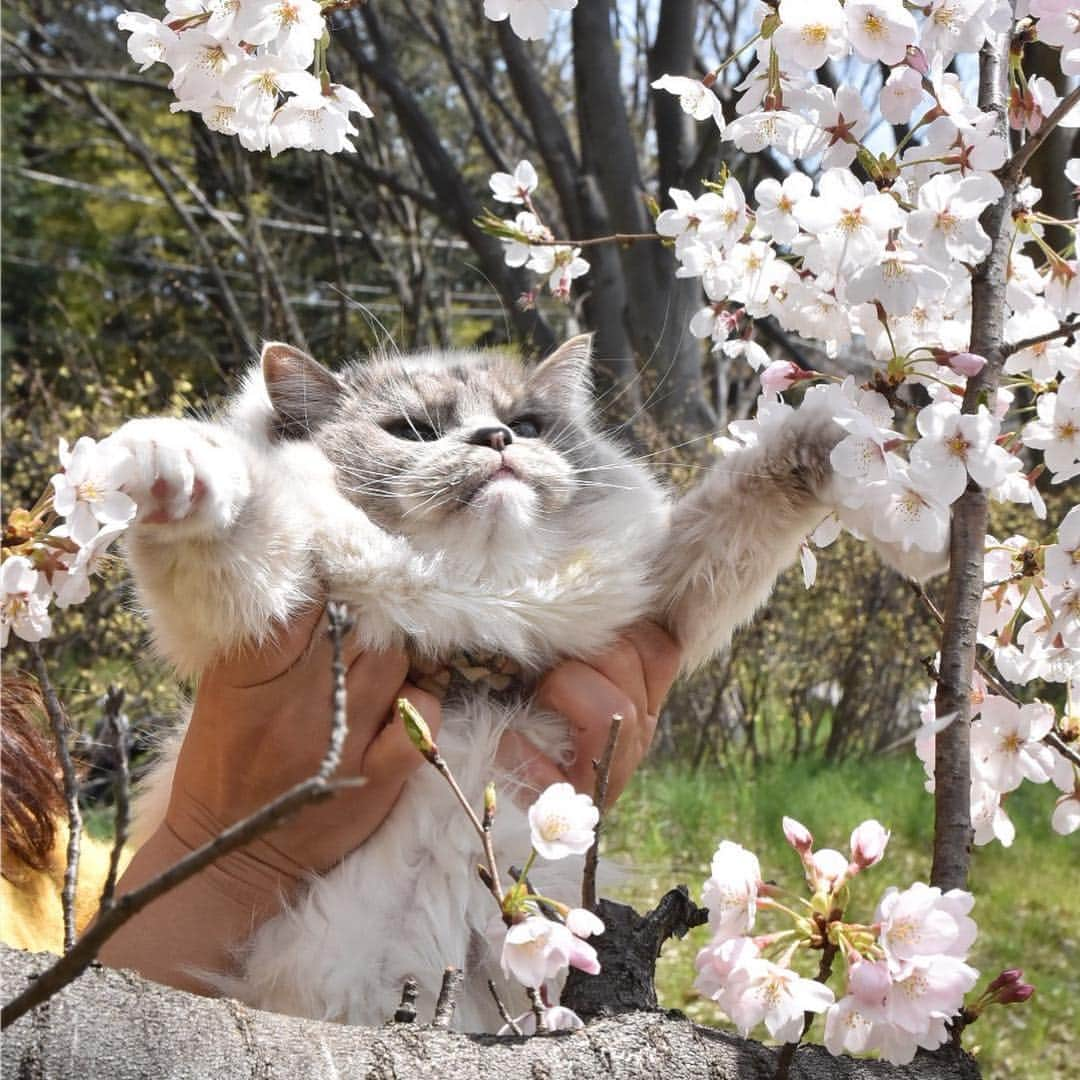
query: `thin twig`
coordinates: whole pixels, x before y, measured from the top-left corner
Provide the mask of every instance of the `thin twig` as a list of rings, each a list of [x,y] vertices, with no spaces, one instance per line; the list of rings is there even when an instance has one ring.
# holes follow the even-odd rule
[[[582,907],[590,911],[594,909],[597,901],[596,890],[596,878],[598,863],[600,838],[611,766],[623,719],[621,714],[612,714],[610,729],[606,745],[601,758],[593,763],[596,774],[594,802],[599,814],[595,830],[593,843],[586,854],[582,882]]]
[[[416,1002],[418,990],[417,980],[408,977],[403,985],[400,1003],[393,1017],[395,1023],[414,1023],[417,1015]]]
[[[413,704],[402,697],[397,703],[398,714],[409,724],[410,716],[423,723],[425,745],[417,744],[419,750],[428,762],[437,770],[447,783],[480,838],[486,862],[481,878],[502,908],[504,895],[492,844],[490,822],[485,826],[472,807],[434,741],[430,739],[430,735],[422,716]],[[489,812],[485,804],[484,816],[486,820]]]
[[[61,767],[69,830],[63,888],[61,896],[64,928],[64,952],[69,955],[74,947],[76,934],[75,915],[75,898],[80,852],[82,821],[78,800],[78,781],[68,744],[68,724],[50,680],[45,662],[37,642],[29,642],[28,648],[50,722]]]
[[[115,813],[115,831],[108,872],[99,905],[100,910],[111,908],[115,901],[115,889],[121,857],[128,838],[130,819],[130,773],[127,742],[129,727],[123,708],[125,693],[122,688],[110,685],[106,691],[104,707],[106,729],[111,732],[115,755],[113,784]]]
[[[561,239],[543,240],[530,238],[528,242],[530,246],[557,246],[586,247],[612,243],[621,243],[626,244],[644,240],[662,240],[667,239],[659,233],[651,232],[649,233],[615,233],[599,237],[594,237],[579,239]]]
[[[1007,357],[1015,353],[1037,345],[1076,333],[1080,330],[1080,321],[1070,321],[1062,324],[1056,329],[1003,346],[1003,353]]]
[[[505,1025],[509,1027],[513,1035],[522,1036],[523,1032],[514,1019],[509,1013],[505,1005],[499,996],[497,988],[493,980],[489,979],[487,982],[488,989],[493,999],[498,1012]]]
[[[345,670],[342,658],[342,639],[349,623],[343,605],[328,604],[327,609],[333,646],[334,704],[330,738],[325,754],[315,775],[297,784],[247,817],[223,830],[217,837],[196,849],[141,887],[120,897],[108,910],[103,912],[70,951],[43,972],[27,988],[0,1009],[0,1028],[4,1028],[52,996],[79,976],[93,962],[102,946],[122,926],[151,902],[195,875],[226,854],[249,843],[304,806],[330,797],[340,790],[363,785],[364,779],[331,780],[339,765],[348,729],[347,712],[345,706]]]
[[[436,1003],[432,1026],[438,1028],[445,1028],[449,1027],[455,1008],[457,995],[464,980],[464,973],[459,969],[449,965],[444,971],[440,989]]]
[[[531,1007],[536,1023],[537,1032],[543,1030],[543,1025],[544,1005],[539,992],[535,987],[528,987],[527,991],[530,1001]]]

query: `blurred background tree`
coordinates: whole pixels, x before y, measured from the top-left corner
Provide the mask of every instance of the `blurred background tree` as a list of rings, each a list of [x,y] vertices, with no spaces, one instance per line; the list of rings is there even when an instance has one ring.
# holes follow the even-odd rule
[[[487,178],[527,157],[542,174],[538,203],[557,237],[576,239],[652,231],[651,204],[665,205],[670,186],[701,193],[701,181],[727,167],[749,191],[765,175],[782,178],[791,166],[767,152],[747,158],[648,84],[662,73],[705,75],[744,41],[740,0],[588,0],[546,42],[526,43],[482,16],[482,0],[368,3],[333,14],[331,74],[360,91],[377,115],[360,123],[356,154],[250,154],[188,113],[171,114],[164,67],[138,74],[126,53],[113,4],[19,0],[5,5],[3,40],[4,496],[9,505],[34,501],[55,468],[58,436],[102,435],[132,415],[211,408],[229,390],[264,338],[287,338],[331,363],[378,350],[511,345],[530,358],[580,328],[595,331],[598,388],[604,415],[680,485],[708,458],[712,435],[753,407],[758,385],[749,368],[707,351],[685,328],[703,300],[698,280],[675,280],[671,249],[657,242],[589,247],[590,273],[569,306],[531,292],[535,278],[504,263],[502,245],[473,224],[490,200]],[[660,747],[698,763],[740,755],[753,761],[778,755],[866,753],[890,746],[912,728],[932,630],[906,585],[862,547],[846,543],[824,557],[820,585],[811,595],[789,574],[759,621],[737,638],[729,655],[680,688],[667,709]],[[110,680],[125,684],[132,714],[153,718],[176,708],[172,682],[148,657],[146,636],[118,566],[88,604],[58,620],[55,648],[63,693],[79,724],[92,733],[99,697]],[[865,371],[861,358],[809,356],[766,319],[756,326],[759,341],[776,355],[835,371]],[[722,70],[716,87],[727,111],[755,57],[750,49]],[[1069,152],[1063,138],[1046,159]]]

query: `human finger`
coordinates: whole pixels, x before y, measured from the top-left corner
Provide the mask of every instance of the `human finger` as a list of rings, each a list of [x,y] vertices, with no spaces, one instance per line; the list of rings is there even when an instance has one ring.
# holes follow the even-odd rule
[[[411,741],[397,713],[396,700],[401,696],[410,702],[423,718],[433,737],[437,739],[442,719],[441,704],[435,696],[408,683],[399,683],[388,711],[383,714],[380,727],[368,747],[361,766],[361,773],[373,784],[400,786],[416,767],[427,763]]]

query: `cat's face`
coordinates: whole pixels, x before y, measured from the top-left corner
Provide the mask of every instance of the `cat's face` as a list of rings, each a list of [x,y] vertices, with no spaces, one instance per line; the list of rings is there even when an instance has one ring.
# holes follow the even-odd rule
[[[561,549],[570,540],[576,508],[603,497],[603,473],[614,451],[595,431],[589,417],[588,338],[573,339],[533,371],[495,355],[437,354],[356,364],[337,377],[292,350],[288,356],[264,354],[264,374],[285,436],[311,435],[336,467],[341,490],[383,528],[410,537],[422,550],[460,552],[505,545],[511,559],[548,544]]]

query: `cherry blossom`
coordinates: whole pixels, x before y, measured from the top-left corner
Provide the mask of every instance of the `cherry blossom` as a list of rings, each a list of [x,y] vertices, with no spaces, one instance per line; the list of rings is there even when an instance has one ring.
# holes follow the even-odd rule
[[[302,73],[281,78],[283,89],[294,91],[292,95],[273,117],[269,130],[269,147],[273,157],[288,147],[336,153],[342,151],[355,152],[349,136],[359,133],[349,120],[350,113],[357,112],[363,117],[372,117],[372,111],[356,92],[339,84],[331,84],[324,90],[316,79]]]
[[[702,895],[702,902],[709,912],[710,927],[718,937],[737,937],[752,929],[755,919],[758,888],[762,879],[757,857],[737,843],[724,840],[718,847],[712,859],[711,876],[705,883]]]
[[[551,784],[530,807],[528,814],[533,847],[544,858],[558,860],[572,854],[584,854],[594,842],[596,825],[599,818],[599,811],[587,795],[577,793],[570,783]]]
[[[80,545],[87,544],[96,536],[101,525],[125,525],[134,518],[137,508],[135,502],[120,489],[130,477],[131,461],[129,453],[109,441],[98,443],[84,435],[69,452],[67,441],[60,439],[59,455],[64,471],[53,476],[50,482],[55,490],[54,505],[57,512],[66,518],[71,540]]]
[[[838,59],[847,53],[848,48],[843,9],[837,0],[816,0],[812,5],[798,0],[780,0],[778,11],[781,24],[773,35],[772,41],[780,57],[808,70],[816,70],[829,59]]]
[[[573,10],[577,4],[577,0],[484,0],[483,10],[486,17],[494,21],[500,21],[509,18],[510,26],[515,35],[526,40],[539,40],[548,34],[550,13],[554,10],[563,11]]]
[[[710,86],[698,80],[682,76],[664,75],[650,84],[653,88],[671,93],[679,98],[679,104],[683,111],[698,121],[712,119],[722,132],[724,125],[722,103]]]
[[[507,929],[502,949],[501,962],[504,974],[529,987],[539,987],[549,980],[558,977],[570,964],[571,955],[577,940],[565,926],[539,915],[531,915]]]
[[[1000,793],[1014,790],[1025,779],[1038,783],[1048,782],[1053,769],[1053,751],[1041,741],[1053,727],[1054,713],[1052,707],[1039,703],[1018,706],[997,695],[990,695],[983,704],[981,718],[973,723],[971,734],[972,757],[981,779]]]
[[[891,973],[903,973],[909,970],[917,960],[933,955],[965,956],[976,934],[976,926],[968,915],[973,903],[972,895],[961,890],[951,890],[943,895],[941,889],[916,882],[904,892],[892,887],[886,891],[875,912],[874,921],[881,924],[879,940]]]
[[[528,160],[521,160],[512,173],[497,172],[490,177],[489,184],[493,195],[497,200],[520,205],[526,202],[533,191],[537,188],[539,181],[535,168]]]
[[[724,994],[724,1009],[745,1037],[759,1023],[764,1022],[771,1036],[782,1042],[796,1041],[801,1037],[805,1014],[809,1012],[824,1012],[834,1001],[833,991],[819,982],[801,976],[791,968],[784,967],[764,959],[750,959],[738,970]]]
[[[917,424],[922,437],[910,450],[911,467],[934,476],[942,499],[951,503],[963,493],[969,477],[984,488],[994,487],[1004,479],[1011,459],[1007,452],[995,443],[1000,426],[982,405],[974,415],[961,413],[958,405],[948,402],[941,402],[926,407],[918,413]]]
[[[0,565],[0,647],[6,647],[11,630],[24,641],[35,642],[51,634],[51,621],[48,611],[48,587],[43,576],[36,570],[28,559],[22,556],[10,556]]]
[[[844,10],[849,38],[854,49],[866,61],[880,61],[891,66],[903,60],[908,46],[914,44],[917,39],[917,31],[914,19],[899,0],[848,0]]]

